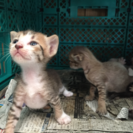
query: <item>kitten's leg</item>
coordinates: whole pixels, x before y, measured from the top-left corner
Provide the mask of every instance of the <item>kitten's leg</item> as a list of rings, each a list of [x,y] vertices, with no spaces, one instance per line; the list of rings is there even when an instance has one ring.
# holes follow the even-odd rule
[[[86,100],[92,101],[95,97],[95,95],[96,87],[95,87],[92,85],[90,86],[89,95],[86,96],[85,99]]]
[[[63,111],[61,103],[59,96],[54,97],[56,98],[52,98],[52,100],[50,102],[51,106],[53,107],[54,111],[55,118],[59,124],[67,124],[71,122],[71,120],[70,116],[69,116]]]
[[[64,96],[69,97],[73,95],[73,92],[67,90],[65,86],[63,86],[60,90],[60,95],[62,92]]]
[[[99,94],[98,103],[98,107],[97,112],[102,115],[105,115],[107,113],[106,106],[106,91],[104,86],[99,86],[97,87],[98,91],[98,96]]]
[[[24,101],[24,94],[23,90],[19,89],[20,90],[16,90],[15,93],[13,103],[9,111],[6,125],[5,132],[3,133],[14,133],[14,130],[17,123],[19,119],[22,108]]]

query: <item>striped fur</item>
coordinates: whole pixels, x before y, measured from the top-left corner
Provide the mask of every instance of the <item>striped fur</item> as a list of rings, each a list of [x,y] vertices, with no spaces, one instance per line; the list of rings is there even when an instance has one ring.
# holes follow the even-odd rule
[[[9,111],[8,118],[7,117],[7,122],[6,126],[5,133],[10,133],[8,132],[13,133],[14,131],[14,129],[19,119],[22,108],[22,106],[24,102],[24,96],[25,94],[22,87],[22,84],[18,84],[16,89],[14,93],[14,98],[13,103]]]
[[[20,66],[22,70],[21,76],[17,75],[17,78],[18,84],[15,91],[14,92],[14,100],[11,108],[9,111],[9,113],[6,126],[5,133],[13,133],[16,125],[19,119],[22,108],[22,106],[24,103],[29,107],[35,109],[43,108],[44,107],[48,104],[52,105],[53,108],[55,113],[55,118],[59,124],[66,124],[70,122],[71,120],[69,116],[64,113],[59,96],[60,92],[65,92],[64,94],[67,96],[71,96],[73,93],[66,90],[61,81],[60,78],[57,73],[53,70],[47,70],[45,66],[46,66],[47,62],[56,54],[58,47],[59,42],[58,37],[59,36],[55,35],[48,37],[42,34],[43,33],[39,33],[32,31],[26,31],[18,32],[18,33],[13,31],[11,34],[10,53],[12,57],[12,58],[16,63],[20,65]],[[36,42],[36,45],[31,45],[30,42]],[[14,43],[15,38],[18,41]]]

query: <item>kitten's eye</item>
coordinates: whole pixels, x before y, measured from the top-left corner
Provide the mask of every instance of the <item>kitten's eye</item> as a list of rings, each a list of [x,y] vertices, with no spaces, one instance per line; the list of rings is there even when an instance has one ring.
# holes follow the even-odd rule
[[[31,44],[30,45],[34,46],[37,45],[37,42],[33,41],[29,43]]]
[[[13,42],[14,44],[18,42],[18,40],[16,38]]]

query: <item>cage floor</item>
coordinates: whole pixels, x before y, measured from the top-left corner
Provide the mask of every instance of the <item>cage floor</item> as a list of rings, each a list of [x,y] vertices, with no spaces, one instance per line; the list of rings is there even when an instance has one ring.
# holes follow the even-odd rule
[[[109,118],[102,116],[96,113],[87,105],[85,100],[84,99],[85,95],[88,94],[90,84],[89,83],[85,78],[83,73],[82,71],[78,72],[74,71],[59,71],[59,73],[63,82],[67,87],[67,88],[73,92],[74,92],[74,96],[70,97],[61,96],[62,102],[63,107],[65,112],[71,116],[72,120],[72,122],[68,125],[62,126],[57,123],[54,119],[53,113],[51,116],[46,132],[66,132],[64,133],[71,132],[86,132],[88,131],[93,133],[108,132],[124,132],[129,131],[127,132],[133,131],[133,122],[130,118],[127,120],[122,121],[119,123],[115,123],[114,120],[110,120]],[[120,98],[116,97],[115,99],[107,99],[106,103],[107,105],[107,110],[110,114],[112,116],[116,118],[122,108],[125,107],[129,109],[133,108],[133,97],[127,98]]]
[[[95,113],[86,105],[86,101],[84,99],[87,94],[89,94],[89,89],[90,85],[88,81],[86,79],[83,72],[82,71],[78,72],[74,71],[76,72],[70,71],[71,72],[65,71],[67,72],[62,72],[60,75],[63,82],[67,87],[70,90],[75,94],[71,97],[68,97],[68,98],[64,96],[61,96],[62,99],[69,100],[71,99],[75,101],[74,104],[74,118],[79,118],[84,119],[89,118],[87,119],[91,118],[104,119],[109,119]],[[106,103],[107,107],[107,111],[112,115],[115,117],[120,112],[121,108],[125,107],[129,109],[133,109],[133,97],[123,98],[118,97],[110,98],[107,97]],[[97,98],[96,99],[97,101]]]
[[[85,96],[88,92],[90,84],[89,83],[85,78],[83,72],[81,71],[78,72],[74,71],[70,71],[66,70],[68,71],[58,71],[65,86],[75,94],[71,97],[66,97],[62,95],[61,96],[62,105],[65,112],[66,113],[70,116],[72,120],[70,124],[66,125],[60,125],[56,122],[54,118],[54,114],[52,108],[48,110],[43,110],[43,113],[37,114],[37,112],[41,112],[38,110],[33,110],[33,112],[35,111],[36,112],[36,117],[40,115],[41,116],[42,115],[43,122],[44,122],[42,130],[43,133],[51,132],[52,133],[87,133],[85,132],[94,133],[103,133],[107,132],[114,133],[114,132],[121,133],[132,132],[133,130],[133,122],[131,119],[120,121],[115,120],[111,120],[108,118],[100,115],[96,113],[87,105],[85,100],[84,99]],[[110,114],[112,116],[116,118],[122,107],[131,108],[133,109],[133,97],[129,97],[131,98],[116,98],[112,100],[107,99],[107,110]],[[33,115],[31,110],[30,112],[31,112],[29,116],[28,114],[26,120],[31,119],[31,115],[35,118],[35,116],[34,112]],[[25,129],[23,129],[23,131],[27,128],[23,125],[25,125],[25,121],[24,123],[21,123],[20,121],[21,127],[25,127]],[[36,131],[40,127],[35,125],[32,127],[36,126]],[[18,131],[22,132],[21,128]],[[34,122],[32,121],[31,121],[32,125]],[[37,119],[35,119],[35,120],[36,123]]]

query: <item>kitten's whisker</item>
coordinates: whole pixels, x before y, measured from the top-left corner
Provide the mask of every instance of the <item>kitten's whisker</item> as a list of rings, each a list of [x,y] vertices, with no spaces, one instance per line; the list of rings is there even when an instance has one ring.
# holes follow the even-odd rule
[[[1,58],[0,57],[0,61],[5,58],[5,57],[9,55],[10,54],[7,54]]]
[[[4,47],[4,51],[7,50],[9,50],[9,48],[5,49]]]
[[[9,48],[0,48],[1,49],[3,50],[8,49],[9,51]]]
[[[44,25],[43,23],[43,25],[39,31],[39,32],[43,29]]]
[[[1,50],[0,51],[2,53],[10,50],[8,49],[3,50],[5,51]]]
[[[9,47],[9,44],[4,44],[4,45]]]
[[[6,52],[10,50],[6,50],[2,51],[3,52],[1,53]]]
[[[8,46],[8,48],[10,44],[4,43],[2,43],[2,46]]]
[[[34,31],[35,29],[35,24],[34,26]]]
[[[9,52],[9,50],[5,50],[3,51],[2,52],[2,53]]]
[[[11,55],[9,53],[7,54],[1,58],[0,57],[0,61],[6,57],[6,56]]]
[[[3,55],[5,56],[10,53],[6,53],[6,54]]]
[[[3,46],[5,49],[4,45],[5,46],[9,48],[9,45],[7,44],[3,44]]]
[[[7,51],[5,52],[3,53],[5,54],[1,53],[0,56],[4,56],[6,54],[10,52]]]
[[[19,28],[18,23],[17,25],[18,33],[20,31]]]
[[[9,54],[5,61],[6,63],[6,61],[10,56]]]
[[[6,51],[2,51],[2,53],[9,52],[9,50],[4,50]]]

